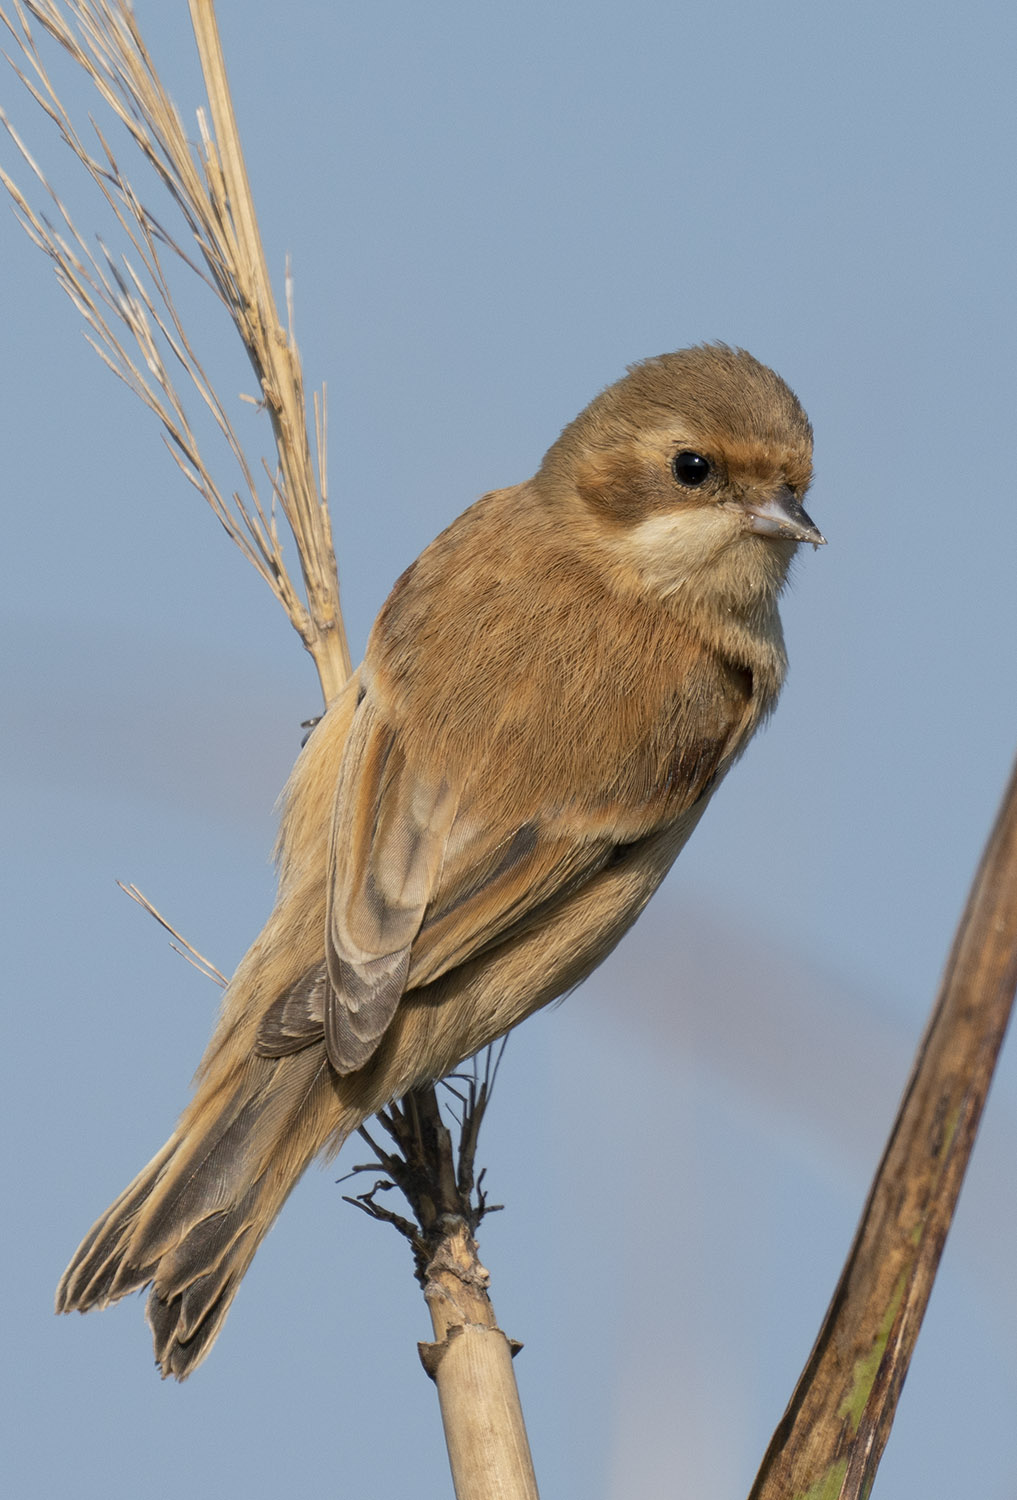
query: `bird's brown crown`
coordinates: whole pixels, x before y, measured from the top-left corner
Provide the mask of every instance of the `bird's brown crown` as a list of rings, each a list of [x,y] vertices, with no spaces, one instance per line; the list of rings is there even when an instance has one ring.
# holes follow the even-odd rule
[[[725,485],[787,484],[796,494],[803,494],[811,478],[812,428],[798,399],[780,376],[746,352],[716,343],[656,356],[632,366],[625,377],[598,395],[562,433],[545,457],[538,477],[553,490],[563,486],[578,492],[597,515],[629,526],[680,501],[684,505],[707,504],[718,497],[716,487],[704,486],[701,493],[678,491],[669,465],[684,448],[708,459]]]

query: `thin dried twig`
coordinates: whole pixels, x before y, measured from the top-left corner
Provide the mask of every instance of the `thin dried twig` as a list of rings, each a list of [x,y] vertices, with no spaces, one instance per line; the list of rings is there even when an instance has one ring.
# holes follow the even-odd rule
[[[451,1075],[441,1086],[459,1103],[455,1111],[457,1139],[444,1121],[433,1085],[421,1088],[380,1112],[376,1117],[397,1148],[389,1152],[362,1126],[358,1133],[376,1155],[374,1161],[352,1167],[350,1175],[380,1171],[387,1174],[368,1191],[345,1199],[374,1218],[392,1224],[409,1242],[414,1254],[416,1278],[426,1287],[427,1268],[444,1236],[446,1220],[453,1218],[463,1222],[472,1237],[487,1213],[498,1211],[502,1206],[490,1204],[483,1186],[484,1170],[476,1173],[475,1164],[479,1134],[505,1045],[504,1039],[486,1050],[482,1075],[475,1060],[472,1072]],[[414,1223],[375,1202],[377,1194],[395,1186],[401,1190],[413,1212]]]
[[[9,13],[0,6],[0,17],[21,51],[22,65],[14,70],[96,187],[126,248],[122,254],[88,243],[4,112],[0,118],[28,171],[47,196],[54,219],[35,209],[9,174],[0,173],[29,238],[51,259],[60,283],[84,319],[89,339],[99,356],[159,419],[170,452],[188,481],[202,494],[229,535],[271,588],[315,661],[326,703],[339,691],[352,669],[342,622],[324,473],[326,448],[324,392],[313,400],[315,472],[299,354],[292,331],[292,291],[287,270],[288,329],[280,323],[260,242],[211,0],[189,0],[215,131],[198,111],[200,145],[193,147],[160,80],[126,0],[14,0]],[[172,289],[171,271],[178,262],[197,274],[229,313],[250,359],[275,436],[276,462],[266,468],[269,496],[266,504],[228,412],[187,332]],[[81,137],[61,102],[40,53],[31,18],[83,69],[106,109],[168,193],[184,232],[175,237],[139,198],[106,131],[94,123],[92,146]],[[242,490],[224,491],[203,454],[179,381],[210,415],[241,478]],[[276,518],[277,505],[295,538],[303,583],[303,598],[286,569]]]
[[[118,880],[117,886],[158,922],[175,940],[170,946],[196,968],[205,977],[211,979],[223,989],[227,986],[228,980],[212,962],[208,960],[185,938],[180,934],[134,884],[124,884]]]

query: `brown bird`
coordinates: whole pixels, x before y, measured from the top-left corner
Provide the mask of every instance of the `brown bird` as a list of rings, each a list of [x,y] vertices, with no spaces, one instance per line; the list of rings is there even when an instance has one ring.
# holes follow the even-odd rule
[[[589,974],[636,919],[690,835],[716,786],[775,704],[787,666],[776,602],[798,544],[824,540],[801,505],[811,477],[811,427],[796,397],[777,375],[744,352],[713,344],[649,359],[597,397],[553,444],[533,480],[485,495],[435,540],[397,582],[375,624],[363,663],[310,736],[285,791],[277,906],[232,979],[191,1100],[170,1140],[88,1233],[59,1286],[58,1311],[103,1306],[151,1282],[148,1314],[161,1371],[183,1379],[208,1353],[251,1258],[300,1175],[318,1152],[334,1152],[365,1118],[418,1084],[438,1078]]]

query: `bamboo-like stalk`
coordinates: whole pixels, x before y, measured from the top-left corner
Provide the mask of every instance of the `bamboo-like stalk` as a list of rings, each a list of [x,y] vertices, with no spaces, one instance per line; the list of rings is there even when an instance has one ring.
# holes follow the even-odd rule
[[[489,1051],[486,1075],[467,1079],[467,1094],[455,1091],[462,1104],[457,1144],[443,1118],[433,1086],[421,1088],[379,1115],[379,1121],[395,1143],[396,1151],[385,1151],[366,1129],[359,1132],[376,1153],[376,1160],[354,1171],[383,1171],[387,1176],[367,1193],[348,1199],[377,1219],[390,1223],[409,1241],[432,1320],[435,1341],[419,1345],[423,1366],[436,1383],[457,1500],[537,1500],[538,1493],[513,1366],[519,1347],[499,1328],[489,1293],[489,1274],[480,1261],[475,1231],[490,1207],[474,1168],[478,1136],[497,1066]],[[402,1190],[415,1216],[412,1222],[377,1203],[377,1193],[395,1183]]]
[[[1017,770],[1015,766],[968,898],[933,1012],[837,1289],[814,1348],[764,1460],[748,1500],[866,1500],[887,1440],[961,1187],[1017,988]]]
[[[477,1245],[462,1218],[445,1218],[443,1238],[427,1269],[426,1295],[436,1342],[419,1346],[424,1367],[436,1382],[457,1500],[537,1500],[538,1493],[513,1366],[513,1345],[498,1326],[487,1288],[489,1278],[478,1257]]]

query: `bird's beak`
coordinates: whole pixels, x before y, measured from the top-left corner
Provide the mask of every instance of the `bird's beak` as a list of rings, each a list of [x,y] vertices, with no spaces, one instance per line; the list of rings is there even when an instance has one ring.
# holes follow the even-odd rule
[[[749,517],[750,530],[758,534],[812,543],[815,547],[825,543],[825,539],[789,488],[785,486],[774,494],[764,498],[747,500],[745,507]]]

